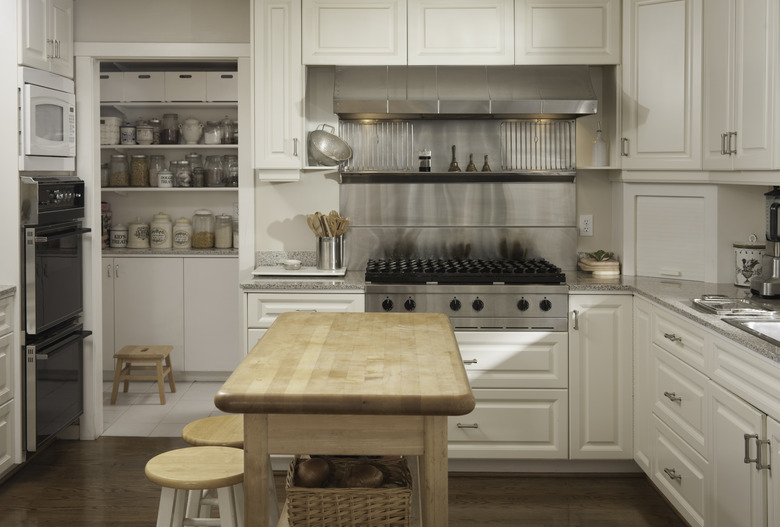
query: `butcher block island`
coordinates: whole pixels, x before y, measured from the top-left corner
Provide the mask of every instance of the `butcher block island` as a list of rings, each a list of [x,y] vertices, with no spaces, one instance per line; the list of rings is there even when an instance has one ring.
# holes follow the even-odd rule
[[[419,313],[333,313],[298,312],[282,314],[228,379],[214,398],[216,406],[226,412],[244,414],[245,458],[245,526],[268,527],[272,490],[268,478],[269,454],[360,455],[391,455],[418,456],[420,521],[427,527],[447,526],[447,415],[466,415],[473,410],[475,403],[450,321],[446,315]],[[283,511],[280,525],[286,524]]]

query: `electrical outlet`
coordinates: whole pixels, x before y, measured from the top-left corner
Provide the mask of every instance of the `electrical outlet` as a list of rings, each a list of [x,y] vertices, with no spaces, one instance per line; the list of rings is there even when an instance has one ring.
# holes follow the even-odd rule
[[[579,236],[593,236],[593,216],[589,214],[584,214],[579,216]]]

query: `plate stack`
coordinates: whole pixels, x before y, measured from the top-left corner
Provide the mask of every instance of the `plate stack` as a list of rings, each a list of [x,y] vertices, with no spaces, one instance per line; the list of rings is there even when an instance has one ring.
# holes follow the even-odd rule
[[[605,260],[599,260],[589,257],[584,257],[579,260],[578,265],[583,271],[590,272],[595,276],[608,277],[620,276],[620,265],[618,261],[612,258]]]

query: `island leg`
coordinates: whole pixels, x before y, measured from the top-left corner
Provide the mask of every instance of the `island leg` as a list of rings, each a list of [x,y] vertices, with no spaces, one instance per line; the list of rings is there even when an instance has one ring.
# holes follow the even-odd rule
[[[244,527],[277,527],[269,525],[269,510],[277,505],[270,503],[271,490],[268,476],[270,460],[268,446],[268,414],[244,414]]]
[[[448,484],[447,441],[447,416],[425,416],[424,421],[424,453],[420,460],[421,486],[421,503],[422,525],[429,527],[446,527],[448,523]]]

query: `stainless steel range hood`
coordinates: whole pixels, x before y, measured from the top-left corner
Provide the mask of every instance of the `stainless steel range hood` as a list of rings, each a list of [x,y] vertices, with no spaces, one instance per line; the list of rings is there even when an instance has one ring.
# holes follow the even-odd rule
[[[596,113],[598,104],[587,66],[357,66],[335,68],[334,101],[334,112],[344,119],[377,119],[534,118],[573,118]]]

